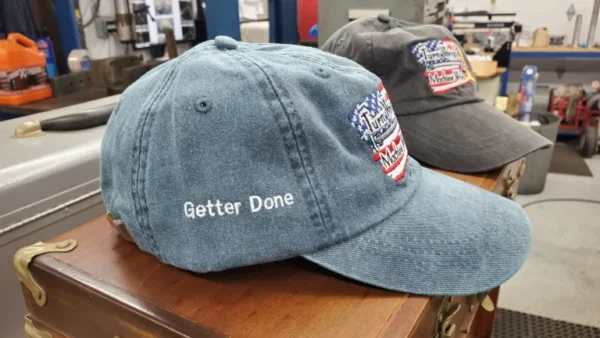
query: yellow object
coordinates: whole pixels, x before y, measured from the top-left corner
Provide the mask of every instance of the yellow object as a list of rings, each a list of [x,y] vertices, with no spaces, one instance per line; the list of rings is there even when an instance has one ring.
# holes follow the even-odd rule
[[[56,243],[48,243],[38,242],[20,249],[16,252],[13,258],[13,266],[16,272],[17,278],[24,286],[28,288],[37,304],[40,306],[45,306],[47,299],[46,293],[34,279],[29,270],[29,264],[35,256],[51,252],[67,252],[73,250],[77,245],[76,240],[72,239]]]
[[[499,96],[495,98],[495,100],[494,104],[495,108],[501,111],[506,111],[508,107],[508,97],[504,96]]]
[[[497,61],[471,61],[471,67],[477,78],[482,78],[495,76],[498,67],[497,66]]]
[[[40,330],[35,327],[29,315],[25,315],[25,324],[24,328],[25,332],[25,337],[28,338],[52,338],[51,334],[45,331]]]
[[[36,136],[40,136],[46,134],[41,130],[41,125],[39,121],[30,121],[22,124],[17,127],[14,132],[12,138],[22,138]]]
[[[473,82],[476,82],[476,78],[473,76],[469,70],[469,68],[467,65],[466,58],[463,51],[459,49],[461,58],[462,60],[464,70],[467,77],[467,78]]]
[[[534,32],[533,43],[533,47],[547,47],[549,44],[549,37],[548,33],[547,28],[543,27],[545,28],[537,28]]]
[[[486,311],[491,312],[493,311],[495,307],[489,295],[486,295],[484,299],[482,300],[481,305]]]

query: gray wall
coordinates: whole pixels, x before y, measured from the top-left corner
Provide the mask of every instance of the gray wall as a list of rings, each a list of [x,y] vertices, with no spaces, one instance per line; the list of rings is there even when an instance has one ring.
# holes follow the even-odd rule
[[[445,0],[408,0],[410,1],[397,0],[319,0],[319,45],[321,45],[338,29],[348,22],[348,11],[351,9],[388,9],[392,17],[408,21],[417,22],[428,22],[441,19],[438,12],[438,7],[442,8],[441,16],[443,11]]]

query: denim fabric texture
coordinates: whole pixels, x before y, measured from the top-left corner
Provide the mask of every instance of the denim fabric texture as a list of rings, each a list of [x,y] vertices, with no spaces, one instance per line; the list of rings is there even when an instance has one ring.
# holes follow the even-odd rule
[[[423,163],[446,170],[465,173],[483,172],[499,168],[525,156],[538,149],[550,146],[551,142],[488,103],[478,96],[476,77],[464,52],[450,31],[440,25],[420,25],[381,15],[377,17],[362,18],[348,23],[333,34],[322,46],[323,50],[345,57],[357,62],[381,78],[383,83],[390,95],[393,106],[403,130],[407,145],[412,156]]]
[[[226,37],[217,37],[150,71],[126,90],[108,123],[101,149],[101,190],[108,212],[125,223],[139,247],[166,263],[187,270],[203,273],[303,256],[312,261],[349,278],[391,290],[434,295],[470,294],[493,288],[512,276],[522,265],[530,247],[529,221],[520,207],[512,201],[421,167],[416,161],[409,157],[397,122],[380,79],[351,60],[308,47],[271,44],[245,44]]]

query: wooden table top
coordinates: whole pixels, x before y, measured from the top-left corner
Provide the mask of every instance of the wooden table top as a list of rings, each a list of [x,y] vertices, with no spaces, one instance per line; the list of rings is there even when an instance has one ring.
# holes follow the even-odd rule
[[[51,242],[74,239],[78,242],[77,248],[71,252],[46,254],[36,258],[30,268],[34,278],[42,278],[44,273],[57,270],[69,278],[75,278],[94,294],[94,290],[101,290],[104,295],[117,299],[121,303],[150,316],[163,317],[165,308],[174,316],[173,325],[178,325],[176,318],[185,317],[180,329],[193,335],[212,333],[195,331],[200,327],[208,328],[232,337],[265,337],[277,332],[277,337],[388,337],[393,332],[393,337],[408,337],[421,320],[435,322],[437,307],[434,298],[389,291],[351,281],[302,259],[296,259],[205,274],[195,274],[163,264],[154,257],[121,238],[104,217],[100,217],[55,238]],[[501,172],[469,175],[439,171],[445,174],[487,190],[495,189]],[[47,318],[53,316],[51,303],[53,295],[48,292],[49,302],[44,308],[27,303],[34,318]],[[201,326],[185,327],[191,322]]]

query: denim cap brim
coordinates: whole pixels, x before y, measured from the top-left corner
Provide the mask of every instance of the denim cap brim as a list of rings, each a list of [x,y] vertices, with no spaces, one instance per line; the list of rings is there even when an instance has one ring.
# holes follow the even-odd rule
[[[351,279],[390,290],[428,295],[464,295],[489,290],[503,283],[516,273],[524,262],[531,246],[530,223],[524,211],[513,201],[426,168],[421,168],[420,186],[406,205],[381,223],[351,239],[303,257],[321,266]]]

